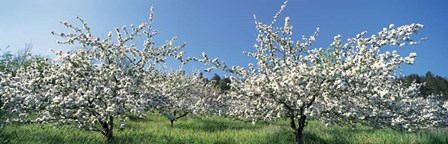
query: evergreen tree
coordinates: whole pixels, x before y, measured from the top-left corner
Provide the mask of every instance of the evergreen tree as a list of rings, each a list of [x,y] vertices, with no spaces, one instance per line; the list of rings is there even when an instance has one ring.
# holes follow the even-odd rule
[[[441,99],[448,99],[448,79],[441,76],[435,75],[432,72],[428,71],[424,76],[420,76],[417,74],[411,74],[400,79],[407,85],[409,85],[414,81],[417,83],[424,83],[420,89],[421,95],[424,97],[428,96],[432,94],[440,94],[442,95]]]
[[[231,81],[230,78],[226,77],[222,79],[219,81],[219,87],[221,90],[222,91],[226,91],[230,89],[230,85]]]

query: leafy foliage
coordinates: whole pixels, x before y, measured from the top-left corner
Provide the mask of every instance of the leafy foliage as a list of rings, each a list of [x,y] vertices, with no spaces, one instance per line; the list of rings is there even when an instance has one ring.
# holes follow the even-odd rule
[[[219,81],[219,86],[220,90],[225,91],[231,90],[230,89],[231,79],[228,77],[226,77],[222,79]]]
[[[42,59],[42,57],[36,56],[32,56],[31,54],[31,50],[33,46],[31,43],[25,44],[25,47],[20,51],[19,51],[15,54],[14,54],[10,51],[6,51],[9,46],[4,49],[5,51],[0,56],[0,72],[7,73],[14,75],[15,75],[18,69],[22,67],[29,67],[31,64],[31,59]]]
[[[9,47],[8,45],[4,50],[4,51],[0,56],[0,73],[7,74],[14,76],[16,75],[18,69],[22,68],[26,68],[30,66],[33,60],[34,61],[40,61],[44,59],[43,57],[36,56],[32,56],[30,51],[31,51],[33,44],[29,43],[24,45],[26,46],[21,50],[16,53],[15,54],[10,51],[7,51]],[[2,97],[3,97],[0,93],[0,107],[2,107],[3,103]],[[3,113],[3,109],[0,109],[0,113]]]
[[[410,85],[412,82],[421,83],[423,84],[420,89],[421,93],[422,96],[427,97],[425,96],[436,95],[441,95],[442,100],[447,100],[448,98],[448,79],[445,78],[441,76],[435,75],[431,72],[428,71],[425,75],[421,76],[417,74],[411,74],[400,79],[407,85]]]

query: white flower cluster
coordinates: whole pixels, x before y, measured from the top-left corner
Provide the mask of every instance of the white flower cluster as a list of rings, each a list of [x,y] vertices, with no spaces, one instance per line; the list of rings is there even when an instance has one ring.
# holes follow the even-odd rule
[[[329,123],[344,122],[351,122],[358,120],[362,122],[367,121],[375,125],[385,117],[378,114],[386,113],[392,115],[387,109],[402,107],[398,101],[411,94],[402,84],[397,82],[395,71],[402,64],[412,64],[415,60],[417,54],[413,53],[403,59],[396,51],[380,53],[380,48],[386,45],[400,45],[414,43],[410,38],[410,34],[417,32],[424,25],[416,24],[402,26],[396,29],[392,26],[368,38],[363,38],[366,32],[360,34],[355,38],[349,39],[343,45],[340,36],[336,36],[333,43],[326,49],[321,48],[307,49],[315,39],[319,30],[309,38],[303,37],[303,40],[294,42],[292,38],[292,28],[286,23],[287,27],[275,28],[257,22],[257,28],[260,33],[256,41],[260,43],[254,46],[258,53],[245,52],[258,60],[256,66],[249,64],[249,70],[245,70],[240,67],[236,67],[232,70],[241,75],[232,85],[236,90],[231,95],[238,107],[230,107],[235,109],[229,111],[236,115],[258,119],[269,120],[276,117],[289,116],[297,117],[310,116],[317,117]]]
[[[159,82],[149,83],[147,84],[148,86],[158,90],[160,96],[163,102],[163,106],[160,108],[163,112],[164,116],[165,115],[169,117],[170,121],[174,121],[189,114],[213,114],[219,115],[224,114],[225,108],[225,104],[222,98],[224,96],[215,85],[213,82],[208,82],[198,73],[191,75],[186,73],[182,70],[173,72],[169,73],[165,72],[159,74]]]
[[[407,87],[397,80],[396,70],[403,64],[414,64],[417,54],[411,53],[405,57],[400,56],[397,51],[379,51],[386,46],[401,46],[419,44],[410,37],[424,27],[420,23],[396,27],[392,25],[369,37],[363,32],[343,42],[340,35],[336,36],[328,48],[309,48],[318,36],[319,29],[310,37],[302,36],[302,40],[294,41],[289,17],[285,18],[284,27],[274,27],[275,21],[287,4],[287,0],[269,25],[254,20],[259,33],[254,46],[256,52],[243,52],[256,59],[257,63],[250,63],[247,68],[240,66],[228,67],[222,60],[208,58],[207,53],[202,53],[202,58],[183,58],[184,54],[181,50],[185,45],[174,46],[176,38],[166,41],[164,45],[156,47],[152,39],[158,33],[152,29],[153,12],[151,8],[149,23],[144,22],[137,27],[133,26],[117,28],[115,36],[110,32],[105,39],[96,38],[91,33],[90,29],[83,19],[78,18],[82,23],[82,28],[76,27],[66,22],[61,22],[66,27],[72,29],[75,33],[52,33],[66,39],[62,44],[79,44],[83,47],[71,52],[55,51],[56,57],[52,60],[45,59],[33,61],[30,67],[19,69],[15,75],[0,72],[0,92],[3,102],[3,108],[11,118],[6,121],[46,123],[76,123],[79,128],[100,131],[110,140],[112,136],[114,116],[120,120],[120,129],[124,128],[125,115],[131,112],[139,114],[151,109],[161,110],[172,121],[189,114],[208,114],[225,115],[266,121],[281,117],[288,117],[298,141],[300,141],[307,117],[317,118],[329,124],[342,123],[352,125],[360,123],[376,127],[390,127],[409,130],[423,128],[448,126],[447,105],[439,101],[433,96],[422,98],[418,96],[420,84],[413,84]],[[172,72],[158,69],[167,56],[180,60],[183,65],[191,60],[213,65],[208,71],[214,68],[219,68],[240,75],[232,78],[230,93],[221,93],[213,83],[208,83],[199,75],[190,75],[181,70]],[[132,41],[141,36],[147,37],[141,50]]]
[[[275,20],[283,9],[283,5],[271,24],[267,25],[255,20],[256,27],[259,33],[257,39],[258,44],[254,45],[256,52],[243,52],[247,55],[256,59],[257,64],[248,64],[248,70],[240,66],[228,67],[221,61],[211,61],[206,58],[202,59],[205,63],[239,75],[239,77],[233,78],[231,86],[233,90],[229,95],[229,114],[241,118],[250,118],[254,120],[269,120],[279,117],[289,117],[291,121],[291,126],[299,142],[307,117],[313,117],[322,120],[328,124],[343,123],[350,124],[361,123],[376,127],[391,126],[397,128],[421,128],[433,126],[428,124],[427,118],[433,115],[422,116],[423,111],[431,111],[427,114],[435,111],[421,101],[435,101],[416,97],[419,87],[418,83],[407,87],[398,81],[396,71],[402,64],[413,64],[416,58],[416,53],[411,53],[406,57],[400,56],[397,51],[379,51],[383,47],[412,45],[419,43],[410,37],[424,27],[420,24],[413,24],[401,26],[396,28],[393,24],[374,35],[366,37],[367,32],[363,32],[348,40],[344,43],[339,35],[335,36],[331,45],[327,48],[309,48],[318,35],[319,27],[311,37],[302,36],[302,40],[294,41],[292,37],[292,27],[289,23],[290,17],[286,17],[284,27],[273,27]],[[414,104],[420,102],[420,112],[411,112]]]
[[[181,60],[184,53],[180,51],[185,45],[174,46],[175,38],[168,41],[160,47],[156,47],[152,39],[158,33],[151,28],[153,11],[151,11],[149,23],[144,22],[138,27],[131,26],[131,31],[126,27],[116,29],[116,41],[113,40],[113,34],[109,33],[105,39],[95,38],[91,33],[90,29],[83,19],[78,18],[82,23],[82,29],[65,22],[61,23],[68,28],[73,29],[75,33],[63,33],[55,34],[67,40],[59,43],[68,44],[78,43],[82,47],[72,52],[55,51],[56,56],[54,60],[34,61],[30,67],[20,69],[15,76],[0,73],[0,93],[5,101],[3,107],[13,121],[44,123],[54,122],[58,124],[67,123],[76,123],[79,128],[101,131],[108,139],[112,138],[113,118],[118,117],[121,127],[127,113],[131,112],[139,114],[151,108],[161,105],[157,91],[145,85],[153,82],[156,71],[155,66],[165,61],[165,57],[170,56]],[[143,50],[138,49],[133,42],[135,38],[142,36],[148,37],[144,42]]]

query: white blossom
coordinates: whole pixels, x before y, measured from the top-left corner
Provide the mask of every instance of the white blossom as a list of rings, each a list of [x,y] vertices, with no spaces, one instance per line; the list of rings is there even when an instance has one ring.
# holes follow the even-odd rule
[[[90,29],[83,19],[78,18],[82,24],[82,28],[75,27],[67,22],[62,22],[66,27],[76,32],[72,34],[55,34],[67,40],[61,44],[72,44],[77,43],[82,47],[71,52],[55,51],[55,59],[42,61],[34,60],[30,67],[20,69],[15,76],[9,75],[1,77],[0,94],[4,100],[3,108],[11,119],[21,122],[31,121],[38,123],[46,123],[53,122],[57,124],[69,123],[76,124],[81,129],[101,131],[108,139],[112,138],[113,124],[113,118],[117,116],[120,121],[120,128],[124,127],[125,116],[131,112],[138,114],[157,107],[160,100],[157,96],[157,91],[144,85],[148,83],[153,83],[153,73],[157,70],[153,68],[164,60],[168,56],[175,57],[184,53],[180,51],[185,45],[173,46],[175,38],[168,41],[160,47],[156,47],[152,40],[156,33],[144,22],[140,26],[129,31],[125,27],[116,29],[116,38],[115,42],[111,31],[105,39],[95,38],[91,33]],[[143,50],[136,48],[133,39],[139,36],[146,36]]]
[[[291,127],[297,135],[302,133],[306,118],[310,116],[323,121],[327,124],[347,124],[353,126],[359,123],[375,127],[391,127],[401,129],[408,129],[422,126],[424,118],[418,117],[418,113],[410,113],[411,106],[405,100],[420,101],[417,97],[419,85],[415,84],[409,87],[404,86],[401,82],[397,81],[395,72],[402,64],[412,64],[415,60],[416,54],[412,53],[406,58],[401,57],[395,49],[392,53],[380,49],[386,46],[403,46],[409,44],[415,44],[419,42],[411,40],[411,35],[418,32],[424,26],[420,24],[414,24],[397,27],[393,24],[370,37],[365,38],[366,32],[361,33],[343,43],[340,35],[335,36],[333,41],[328,48],[309,48],[318,34],[318,29],[311,37],[302,36],[302,40],[292,41],[292,27],[289,23],[289,18],[285,19],[284,27],[272,27],[284,6],[276,15],[270,26],[256,21],[256,28],[259,33],[256,39],[255,52],[244,52],[247,56],[255,58],[257,65],[250,65],[250,70],[245,70],[241,67],[233,65],[231,69],[221,63],[207,62],[226,71],[237,74],[237,77],[233,77],[231,86],[233,90],[229,95],[229,115],[239,118],[268,121],[280,117],[288,117],[291,121]]]

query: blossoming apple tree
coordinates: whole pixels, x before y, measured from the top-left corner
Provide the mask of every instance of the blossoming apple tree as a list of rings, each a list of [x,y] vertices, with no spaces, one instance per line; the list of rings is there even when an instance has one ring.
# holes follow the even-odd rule
[[[196,59],[214,66],[211,68],[220,68],[226,71],[238,74],[240,77],[233,78],[231,85],[233,89],[230,94],[230,105],[229,115],[256,120],[269,120],[280,117],[288,117],[297,143],[303,143],[303,131],[306,125],[306,118],[313,117],[322,120],[328,124],[350,124],[361,123],[377,127],[390,126],[403,127],[412,122],[423,121],[419,118],[411,120],[402,108],[407,107],[406,103],[400,101],[418,94],[418,85],[414,84],[410,87],[406,87],[398,81],[396,71],[401,65],[415,63],[416,53],[411,53],[406,57],[400,56],[396,50],[390,52],[383,49],[387,47],[396,46],[400,47],[417,44],[410,36],[418,32],[424,26],[420,24],[414,24],[397,27],[392,25],[369,37],[363,32],[354,37],[349,39],[344,43],[339,35],[335,36],[331,45],[327,48],[310,48],[318,34],[319,29],[310,37],[302,36],[302,40],[293,41],[292,28],[289,22],[289,17],[285,18],[284,27],[275,27],[274,25],[279,15],[286,5],[286,1],[274,18],[272,24],[264,24],[255,20],[256,28],[259,33],[257,39],[258,44],[254,45],[256,52],[243,52],[247,55],[256,59],[256,64],[249,63],[247,68],[239,66],[227,67],[223,61],[208,59],[204,53],[204,59]],[[416,122],[416,126],[422,124]]]
[[[153,8],[151,8],[149,22],[144,22],[138,26],[117,28],[115,36],[110,32],[104,39],[93,36],[89,27],[82,18],[78,18],[82,23],[82,27],[77,27],[65,22],[61,22],[65,27],[72,29],[73,33],[52,33],[65,39],[61,44],[79,44],[81,48],[68,52],[56,51],[55,60],[46,60],[42,63],[33,63],[32,67],[26,69],[22,68],[18,71],[16,76],[1,74],[0,95],[4,96],[4,108],[9,112],[10,120],[25,122],[48,123],[53,122],[58,124],[75,123],[80,128],[101,132],[109,140],[113,139],[114,118],[119,118],[121,127],[125,126],[123,121],[127,112],[140,113],[153,106],[158,105],[158,101],[155,96],[156,91],[144,85],[150,83],[153,67],[159,63],[163,63],[167,55],[181,60],[183,53],[180,51],[185,45],[174,46],[175,38],[168,41],[160,47],[156,47],[153,39],[157,32],[152,29],[153,15]],[[137,47],[133,40],[139,37],[145,37],[142,50]]]
[[[214,83],[208,82],[198,73],[194,74],[186,74],[184,70],[172,72],[167,72],[161,73],[160,82],[151,83],[150,86],[155,88],[159,90],[159,94],[163,102],[162,108],[163,114],[167,116],[170,121],[172,126],[175,121],[190,114],[196,115],[199,114],[220,114],[220,113],[224,107],[221,99],[222,95],[217,87],[216,88]]]

